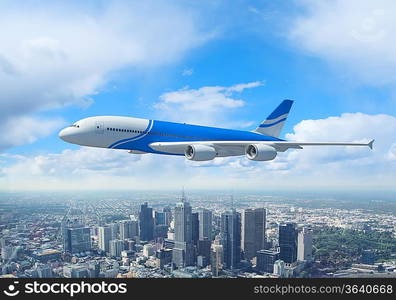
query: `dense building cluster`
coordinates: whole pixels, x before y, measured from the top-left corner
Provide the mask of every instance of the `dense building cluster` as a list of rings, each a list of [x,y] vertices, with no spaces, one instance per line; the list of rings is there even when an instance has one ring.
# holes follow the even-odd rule
[[[45,213],[32,214],[30,220],[25,218],[13,223],[7,223],[8,218],[16,216],[9,212],[2,215],[0,241],[1,254],[0,273],[1,277],[58,277],[77,278],[100,277],[198,277],[288,277],[309,276],[315,262],[313,255],[313,241],[316,224],[312,220],[319,220],[311,211],[306,210],[312,218],[301,224],[301,211],[289,205],[253,202],[255,206],[235,208],[235,204],[212,207],[192,206],[184,194],[175,205],[161,204],[151,208],[148,202],[138,205],[136,211],[128,205],[118,205],[111,214],[101,215],[94,206],[85,205],[83,209],[71,201],[60,221],[50,213],[50,209]],[[352,265],[353,271],[332,274],[324,272],[320,276],[337,276],[354,274],[359,271],[364,273],[381,271],[379,265],[375,263],[375,250],[366,248],[361,255],[360,262]],[[392,272],[396,267],[392,264],[381,265],[382,271]],[[107,207],[107,203],[99,202],[98,206]],[[274,217],[281,212],[281,217]],[[292,217],[286,218],[289,213]]]

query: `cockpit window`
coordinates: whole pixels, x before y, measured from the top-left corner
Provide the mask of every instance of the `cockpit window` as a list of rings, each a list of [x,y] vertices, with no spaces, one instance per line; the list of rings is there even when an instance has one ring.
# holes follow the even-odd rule
[[[73,124],[69,126],[72,127],[79,128],[79,125],[75,124]]]

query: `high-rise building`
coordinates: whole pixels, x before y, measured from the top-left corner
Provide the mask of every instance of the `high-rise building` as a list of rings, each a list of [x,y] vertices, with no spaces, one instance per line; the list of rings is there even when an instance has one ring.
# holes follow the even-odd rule
[[[170,224],[172,220],[172,208],[167,206],[163,208],[163,211],[165,215],[165,224],[169,226],[170,226]]]
[[[134,238],[139,235],[138,228],[138,222],[133,220],[125,220],[119,223],[120,240],[121,238],[122,240]]]
[[[14,247],[10,246],[5,246],[1,248],[1,259],[4,261],[6,261],[12,258],[13,254],[15,250]]]
[[[149,257],[155,254],[155,247],[151,244],[145,244],[143,247],[143,256],[145,257]]]
[[[111,228],[107,226],[102,226],[98,228],[98,248],[106,253],[110,252],[109,251],[109,243],[111,239]]]
[[[170,249],[161,249],[156,251],[157,265],[160,269],[163,269],[165,265],[170,264],[172,260],[172,250]]]
[[[175,232],[174,239],[175,243],[172,254],[172,261],[176,267],[181,267],[190,266],[194,264],[194,249],[192,237],[193,230],[192,223],[192,209],[189,203],[185,201],[184,195],[183,193],[182,202],[176,204],[174,212],[174,222]]]
[[[279,225],[279,244],[280,252],[279,259],[283,260],[286,263],[294,263],[297,259],[297,237],[298,233],[295,223],[287,223]]]
[[[125,250],[135,251],[136,249],[135,244],[136,246],[136,242],[133,240],[128,240],[126,241],[125,242],[125,248],[126,248]]]
[[[242,213],[242,223],[241,246],[244,254],[244,258],[250,260],[256,257],[258,251],[265,249],[265,244],[266,240],[265,236],[266,224],[266,212],[265,208],[256,208],[254,209],[245,209]]]
[[[111,257],[121,257],[121,253],[124,249],[125,251],[125,244],[123,240],[110,240],[109,247],[109,252]]]
[[[119,224],[117,223],[113,223],[109,225],[109,226],[111,230],[111,240],[118,239],[119,237]]]
[[[280,260],[276,260],[274,263],[274,269],[273,273],[278,276],[280,277],[284,277],[285,273],[285,265],[284,261]]]
[[[199,214],[197,213],[192,213],[192,241],[194,245],[197,245],[199,238]]]
[[[155,239],[160,238],[166,238],[168,234],[168,226],[164,224],[160,225],[155,225],[154,228],[154,236],[153,236]]]
[[[206,238],[198,240],[197,249],[197,256],[200,256],[205,258],[205,263],[201,266],[204,267],[210,262],[211,245],[211,241],[209,239]]]
[[[212,240],[212,211],[211,211],[207,209],[202,209],[198,211],[199,215],[199,239],[204,240],[202,239],[208,238],[206,239]]]
[[[303,228],[303,230],[298,233],[298,241],[297,260],[300,261],[311,261],[312,259],[312,245],[313,235],[312,230],[311,230],[307,228]]]
[[[66,228],[64,231],[63,237],[64,251],[67,252],[74,253],[72,254],[77,253],[89,251],[91,250],[91,241],[90,228]]]
[[[275,261],[277,261],[279,257],[279,253],[275,251],[267,250],[261,250],[257,252],[257,256],[256,269],[261,272],[272,273],[274,272],[274,265]]]
[[[147,202],[145,202],[140,208],[139,216],[140,228],[140,239],[144,241],[148,241],[153,240],[154,226],[154,221],[153,217],[152,208],[149,208]]]
[[[155,211],[155,216],[154,221],[155,219],[155,225],[166,225],[166,213],[164,212]]]
[[[212,274],[214,277],[218,277],[220,275],[219,274],[223,268],[224,256],[224,250],[222,245],[220,244],[214,243],[212,244],[211,253],[211,268]]]
[[[221,215],[221,228],[222,242],[224,254],[224,262],[225,268],[232,269],[238,268],[241,258],[241,220],[240,215],[234,208],[233,210],[226,212]]]
[[[175,247],[175,243],[174,239],[165,239],[164,238],[163,247],[169,249],[173,249]]]

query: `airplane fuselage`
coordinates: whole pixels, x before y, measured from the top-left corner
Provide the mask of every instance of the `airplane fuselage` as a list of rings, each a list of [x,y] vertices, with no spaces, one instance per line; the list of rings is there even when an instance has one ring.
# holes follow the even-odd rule
[[[62,130],[59,134],[60,138],[67,142],[84,146],[129,150],[130,153],[140,154],[149,153],[172,155],[184,155],[187,159],[195,161],[204,161],[211,160],[217,157],[238,156],[245,155],[248,159],[256,161],[269,161],[275,159],[278,152],[283,152],[289,149],[303,149],[303,146],[367,146],[372,148],[374,140],[367,143],[358,142],[332,142],[286,141],[279,138],[280,134],[292,105],[293,101],[286,99],[253,131],[246,131],[195,125],[129,117],[113,116],[101,116],[85,118]]]
[[[150,144],[161,142],[185,142],[218,141],[283,141],[280,139],[248,131],[237,130],[170,122],[129,117],[111,116],[100,116],[83,119],[62,130],[59,135],[63,140],[67,142],[84,146],[130,150],[135,153],[151,153],[173,155],[184,155],[184,147],[174,150],[168,152],[156,150],[155,147],[151,147]],[[245,155],[244,150],[239,147],[228,147],[224,154],[219,150],[216,156],[224,156]]]

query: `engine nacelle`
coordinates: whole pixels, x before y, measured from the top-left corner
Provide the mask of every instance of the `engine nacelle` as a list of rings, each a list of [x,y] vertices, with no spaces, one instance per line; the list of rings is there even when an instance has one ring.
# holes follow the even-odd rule
[[[274,147],[262,144],[252,144],[247,146],[245,152],[248,159],[258,161],[267,161],[272,160],[277,156],[277,152],[275,148]]]
[[[185,157],[190,160],[197,161],[202,161],[213,160],[216,156],[216,151],[213,147],[205,145],[188,145],[185,151]]]

